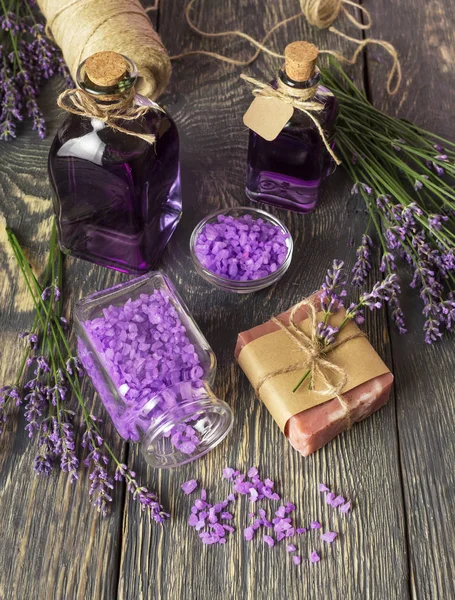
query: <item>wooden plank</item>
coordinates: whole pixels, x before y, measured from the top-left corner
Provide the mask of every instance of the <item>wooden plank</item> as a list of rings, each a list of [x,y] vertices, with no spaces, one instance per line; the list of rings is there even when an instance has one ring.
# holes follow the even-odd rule
[[[196,276],[189,257],[188,244],[192,229],[207,212],[226,206],[245,204],[244,187],[247,134],[240,118],[251,100],[250,91],[239,82],[240,70],[205,57],[192,57],[174,64],[173,80],[164,101],[180,127],[184,217],[166,252],[162,266],[176,284],[215,351],[219,364],[216,392],[234,407],[236,422],[228,440],[202,460],[173,471],[152,471],[134,448],[128,463],[152,488],[156,488],[172,513],[172,520],[161,528],[139,519],[139,508],[128,498],[124,526],[119,597],[139,599],[220,600],[339,598],[348,599],[405,599],[409,597],[407,558],[394,402],[311,457],[303,459],[288,444],[234,362],[233,351],[237,333],[263,321],[316,289],[333,258],[345,258],[352,267],[354,251],[350,240],[358,240],[366,224],[361,205],[350,200],[350,185],[340,171],[332,178],[322,205],[315,214],[303,217],[273,210],[292,231],[295,241],[295,257],[288,273],[278,285],[253,295],[241,296],[218,292]],[[323,549],[323,560],[316,566],[295,567],[282,547],[268,549],[259,539],[245,544],[241,531],[246,525],[248,508],[244,502],[236,510],[235,524],[240,530],[224,546],[204,547],[186,524],[192,500],[181,493],[180,484],[195,477],[208,489],[209,499],[225,498],[229,487],[221,478],[221,469],[228,464],[244,469],[256,463],[264,473],[277,481],[285,499],[295,501],[304,523],[315,517],[342,533],[335,546]],[[195,21],[204,29],[241,29],[257,37],[277,21],[296,12],[296,3],[291,0],[268,3],[267,7],[255,1],[227,0],[213,8],[213,2],[197,2],[201,16]],[[207,41],[191,34],[182,19],[184,0],[175,0],[161,6],[160,33],[171,54],[191,48],[204,48],[249,57],[251,48],[242,41],[227,39]],[[347,522],[333,516],[322,502],[315,486],[322,480],[353,495],[357,507]],[[304,38],[351,53],[340,39],[308,27],[301,19],[279,32],[272,42],[278,49],[294,39]],[[386,320],[383,314],[367,321],[368,334],[382,355],[390,362]],[[271,80],[280,62],[263,56],[247,72]],[[357,34],[346,21],[340,25],[351,35]],[[299,543],[304,558],[312,546]],[[353,71],[362,82],[361,64]]]
[[[455,568],[455,533],[453,525],[453,500],[455,489],[455,478],[453,466],[455,462],[455,395],[453,387],[453,339],[427,347],[423,341],[421,305],[418,295],[408,290],[405,296],[404,307],[408,320],[409,332],[404,338],[394,334],[392,338],[393,362],[396,374],[397,412],[401,461],[406,505],[412,589],[413,598],[455,598],[455,581],[453,575]],[[397,47],[403,69],[404,81],[396,97],[390,98],[382,91],[382,65],[370,60],[368,64],[371,74],[371,91],[375,105],[389,112],[410,120],[449,139],[455,139],[455,124],[449,115],[453,115],[455,76],[455,39],[453,34],[455,23],[455,3],[442,0],[433,0],[423,3],[413,0],[402,0],[391,15],[390,1],[379,0],[370,6],[375,24],[375,30]]]
[[[17,419],[17,410],[9,413],[7,429],[0,438],[0,537],[2,545],[0,556],[0,598],[22,600],[26,598],[82,600],[112,599],[116,598],[124,486],[117,485],[113,513],[109,518],[102,519],[88,501],[89,479],[87,470],[81,466],[78,483],[70,485],[66,474],[53,475],[48,479],[37,478],[33,471],[33,461],[37,451],[37,440],[29,444],[23,418]],[[23,346],[18,340],[18,333],[30,327],[33,318],[32,303],[7,243],[4,227],[6,221],[17,233],[38,273],[42,267],[48,247],[52,212],[47,174],[47,157],[51,141],[62,116],[55,104],[55,98],[63,88],[63,81],[53,80],[45,89],[40,100],[45,111],[48,127],[48,136],[42,143],[29,125],[21,126],[19,138],[13,142],[1,142],[0,183],[0,253],[2,264],[0,280],[0,318],[1,342],[0,385],[13,381],[22,355]],[[68,314],[78,298],[119,281],[119,274],[79,261],[67,260],[65,272],[67,307]],[[103,427],[106,439],[110,439],[118,456],[124,457],[125,449],[106,417]],[[95,414],[105,417],[99,398],[93,404]],[[87,398],[93,398],[93,390],[86,385]],[[80,414],[72,400],[79,422]]]

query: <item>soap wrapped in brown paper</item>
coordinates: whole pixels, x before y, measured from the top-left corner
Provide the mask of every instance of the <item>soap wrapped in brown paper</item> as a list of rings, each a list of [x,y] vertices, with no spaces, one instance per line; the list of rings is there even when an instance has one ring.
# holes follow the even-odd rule
[[[327,376],[336,385],[342,371],[346,376],[346,382],[341,391],[341,401],[336,397],[328,397],[320,392],[325,383],[315,380],[310,387],[306,382],[294,392],[296,386],[309,367],[285,370],[305,359],[305,352],[284,329],[288,327],[292,308],[277,317],[284,328],[272,320],[239,334],[235,354],[240,366],[256,390],[259,383],[258,395],[293,446],[305,456],[317,450],[354,423],[364,419],[388,402],[393,377],[388,368],[355,324],[349,321],[337,337],[338,346],[325,356],[335,367]],[[309,335],[310,331],[309,306],[303,303],[294,314],[294,322],[300,330]],[[339,326],[346,312],[342,309],[330,318],[330,324]],[[318,307],[317,296],[314,303]]]

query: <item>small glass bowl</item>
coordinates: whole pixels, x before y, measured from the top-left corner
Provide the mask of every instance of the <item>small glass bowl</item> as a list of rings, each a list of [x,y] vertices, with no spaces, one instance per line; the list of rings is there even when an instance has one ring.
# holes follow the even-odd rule
[[[234,208],[224,209],[214,212],[202,220],[195,228],[191,236],[190,243],[190,253],[196,270],[200,276],[210,283],[223,290],[242,294],[247,293],[255,292],[265,288],[275,283],[282,277],[289,267],[292,259],[293,247],[293,241],[289,230],[276,218],[270,214],[262,210],[249,207],[236,207]],[[197,256],[195,250],[196,242],[205,225],[215,223],[219,215],[230,216],[237,218],[246,215],[250,215],[255,219],[261,218],[266,222],[278,227],[287,237],[287,243],[288,251],[285,260],[276,271],[267,276],[255,280],[243,281],[233,280],[217,275],[202,265]]]

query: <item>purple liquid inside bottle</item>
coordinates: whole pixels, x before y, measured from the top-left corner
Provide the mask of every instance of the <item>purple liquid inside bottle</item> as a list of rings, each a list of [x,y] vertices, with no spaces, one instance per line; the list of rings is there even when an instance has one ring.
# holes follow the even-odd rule
[[[247,171],[246,195],[252,200],[301,213],[308,213],[314,210],[319,202],[322,184],[334,167],[333,161],[327,151],[316,125],[306,114],[296,108],[293,115],[276,139],[269,142],[250,129]],[[334,132],[338,109],[338,101],[328,89],[322,86],[317,86],[317,90],[310,101],[319,103],[323,106],[323,110],[314,114],[319,121],[330,144],[334,147]],[[281,81],[286,84],[296,85],[282,72]],[[274,80],[270,83],[276,90],[280,81]],[[309,81],[306,87],[314,87],[314,81]],[[292,96],[292,86],[289,92]]]
[[[70,114],[59,129],[52,145],[49,156],[49,171],[61,248],[69,254],[122,272],[138,274],[151,270],[161,254],[175,229],[182,213],[179,167],[179,142],[177,129],[172,119],[155,103],[136,95],[135,105],[150,106],[150,110],[138,119],[115,121],[119,126],[130,131],[155,135],[156,141],[152,144],[145,140],[114,129],[97,119]],[[99,92],[93,84],[87,85],[87,74],[79,83],[87,93]],[[103,102],[109,102],[108,90],[103,90]],[[130,84],[136,75],[130,71],[127,80]]]

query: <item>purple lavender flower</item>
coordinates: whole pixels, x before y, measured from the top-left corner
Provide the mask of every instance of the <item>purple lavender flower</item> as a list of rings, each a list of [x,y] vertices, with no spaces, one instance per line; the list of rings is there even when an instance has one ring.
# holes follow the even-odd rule
[[[389,305],[392,309],[391,316],[392,320],[396,326],[400,334],[406,334],[407,330],[403,312],[400,305],[398,295],[394,289],[389,301]]]
[[[89,468],[93,465],[93,469],[89,476],[91,483],[89,491],[89,496],[94,498],[94,505],[104,517],[107,513],[107,508],[112,499],[110,492],[113,488],[113,483],[112,479],[107,472],[106,467],[109,463],[109,460],[102,450],[104,440],[94,428],[87,428],[83,434],[82,443],[82,447],[87,448],[88,454],[84,461],[84,465]]]
[[[443,225],[443,223],[448,221],[449,217],[445,215],[435,214],[431,214],[428,218],[428,222],[430,230],[439,231],[440,231]]]
[[[32,437],[35,432],[39,430],[40,426],[40,419],[43,413],[44,407],[45,409],[46,399],[44,393],[44,388],[41,382],[37,379],[30,381],[29,386],[30,392],[25,397],[26,404],[24,413],[27,423],[25,428],[30,438]]]
[[[60,466],[62,471],[67,472],[70,476],[70,483],[72,483],[78,479],[77,471],[79,466],[79,460],[75,454],[74,429],[72,423],[73,412],[67,410],[63,411],[60,411],[61,433],[61,455]]]
[[[357,287],[361,287],[365,282],[372,267],[370,260],[371,254],[371,249],[373,245],[371,238],[365,234],[362,237],[362,241],[356,252],[357,259],[352,272],[353,273],[352,284]]]
[[[159,502],[158,497],[155,493],[151,492],[145,487],[139,486],[135,478],[136,476],[135,472],[131,470],[124,464],[120,464],[116,469],[115,478],[117,480],[125,480],[127,483],[127,490],[131,493],[134,500],[138,500],[142,510],[147,510],[154,521],[160,523],[169,518],[170,516]]]
[[[327,323],[327,324],[323,322],[319,322],[317,326],[317,333],[318,337],[325,346],[327,346],[335,342],[336,336],[339,330],[339,327],[334,327]]]
[[[443,176],[445,172],[444,168],[434,162],[432,162],[431,165],[435,172],[438,176]]]
[[[381,272],[386,272],[389,268],[392,272],[396,270],[395,258],[394,254],[393,254],[389,252],[384,252],[383,257],[382,255],[381,263],[379,268]]]
[[[393,294],[399,293],[400,289],[397,275],[393,273],[388,276],[380,282],[375,283],[371,291],[371,292],[360,295],[360,304],[372,310],[376,308],[381,308],[383,303],[390,300]]]
[[[321,308],[328,314],[335,314],[343,304],[342,298],[347,294],[346,290],[342,289],[346,282],[344,276],[344,261],[334,260],[332,265],[332,269],[329,269],[326,276],[325,281],[322,285],[322,292],[320,295]]]

